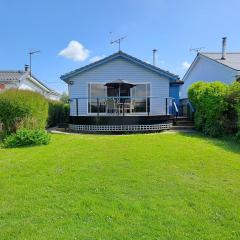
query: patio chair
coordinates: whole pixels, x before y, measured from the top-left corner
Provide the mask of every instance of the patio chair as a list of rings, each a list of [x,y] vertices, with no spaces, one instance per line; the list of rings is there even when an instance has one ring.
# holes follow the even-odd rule
[[[106,107],[107,113],[111,113],[115,114],[117,111],[115,99],[110,98],[106,100],[107,104],[106,105],[107,109]]]
[[[134,100],[128,99],[126,99],[124,103],[124,112],[126,113],[130,113],[130,114],[134,112]]]
[[[131,98],[130,105],[130,113],[133,113],[134,112],[135,100],[132,100]]]

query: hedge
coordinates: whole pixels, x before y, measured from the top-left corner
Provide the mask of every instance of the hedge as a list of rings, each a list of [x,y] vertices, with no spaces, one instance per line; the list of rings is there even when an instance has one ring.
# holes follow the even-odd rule
[[[239,140],[240,140],[240,82],[236,82],[232,84],[229,87],[227,101],[228,99],[229,109],[232,111],[228,113],[231,117],[233,123],[237,132],[237,134],[236,134]]]
[[[48,121],[48,125],[49,127],[65,125],[63,124],[68,123],[69,119],[69,104],[64,103],[60,101],[49,101],[49,106]]]
[[[198,82],[193,84],[190,88],[188,92],[188,96],[190,101],[195,109],[195,125],[197,129],[203,132],[207,135],[216,137],[228,134],[240,134],[240,83],[236,82],[230,85],[227,85],[220,82],[214,82],[210,83],[202,82]]]
[[[29,129],[44,129],[46,126],[48,115],[48,103],[44,96],[38,93],[31,91],[26,90],[10,89],[0,94],[0,121],[3,125],[3,130],[6,134],[13,133],[22,128]]]

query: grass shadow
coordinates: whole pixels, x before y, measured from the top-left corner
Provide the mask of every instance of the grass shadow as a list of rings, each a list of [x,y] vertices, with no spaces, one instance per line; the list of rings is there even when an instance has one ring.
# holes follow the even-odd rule
[[[215,138],[207,136],[200,132],[195,132],[197,133],[178,133],[181,135],[185,137],[199,139],[203,140],[209,143],[218,147],[220,147],[229,152],[235,153],[240,155],[240,143],[236,142],[236,140],[232,137],[225,137]]]

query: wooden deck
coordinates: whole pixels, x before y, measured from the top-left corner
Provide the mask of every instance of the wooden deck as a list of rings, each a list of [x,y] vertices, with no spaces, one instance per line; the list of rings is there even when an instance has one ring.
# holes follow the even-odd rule
[[[69,123],[71,124],[84,125],[148,125],[155,124],[168,123],[172,123],[174,117],[171,115],[154,115],[146,116],[148,115],[140,116],[103,116],[99,115],[101,116],[70,116],[70,120]]]

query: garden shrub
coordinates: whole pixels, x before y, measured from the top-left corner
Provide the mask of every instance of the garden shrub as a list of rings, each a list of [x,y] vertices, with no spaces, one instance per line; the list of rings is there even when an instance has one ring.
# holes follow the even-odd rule
[[[69,117],[69,113],[70,109],[69,108],[69,104],[61,102],[62,101],[49,101],[49,108],[48,125],[50,127],[60,125],[67,123],[68,123]]]
[[[220,82],[207,83],[205,82],[198,82],[193,84],[190,88],[188,93],[189,99],[196,111],[195,118],[196,129],[203,131],[206,135],[215,136],[222,136],[225,132],[225,115],[228,108],[228,104],[226,100],[226,95],[228,88],[228,86]]]
[[[19,129],[17,132],[10,135],[5,138],[3,142],[3,146],[7,148],[17,147],[26,146],[41,145],[45,145],[49,143],[50,141],[50,136],[46,131],[41,129],[37,130]]]
[[[240,101],[239,101],[236,106],[236,110],[238,115],[237,128],[238,130],[236,134],[237,139],[240,143]]]
[[[3,131],[7,134],[16,132],[19,128],[34,129],[43,129],[45,128],[48,115],[48,105],[47,101],[44,96],[38,93],[31,91],[26,90],[10,89],[0,94],[0,121],[3,125]]]
[[[233,132],[236,133],[237,138],[240,140],[240,82],[235,82],[229,86],[229,90],[227,95],[227,99],[229,106],[229,116],[232,122],[233,127]]]
[[[203,131],[203,128],[205,124],[205,115],[203,109],[204,108],[201,101],[203,93],[203,91],[205,87],[205,83],[203,82],[196,82],[198,83],[194,83],[189,89],[188,94],[189,99],[193,106],[195,110],[195,114],[194,116],[195,122],[195,126],[197,130]]]
[[[218,82],[207,83],[205,82],[198,82],[193,84],[190,88],[188,93],[189,99],[195,109],[195,125],[198,130],[202,131],[206,134],[212,136],[220,136],[226,134],[235,134],[240,141],[240,82],[235,82],[230,85],[226,85],[222,83]]]

